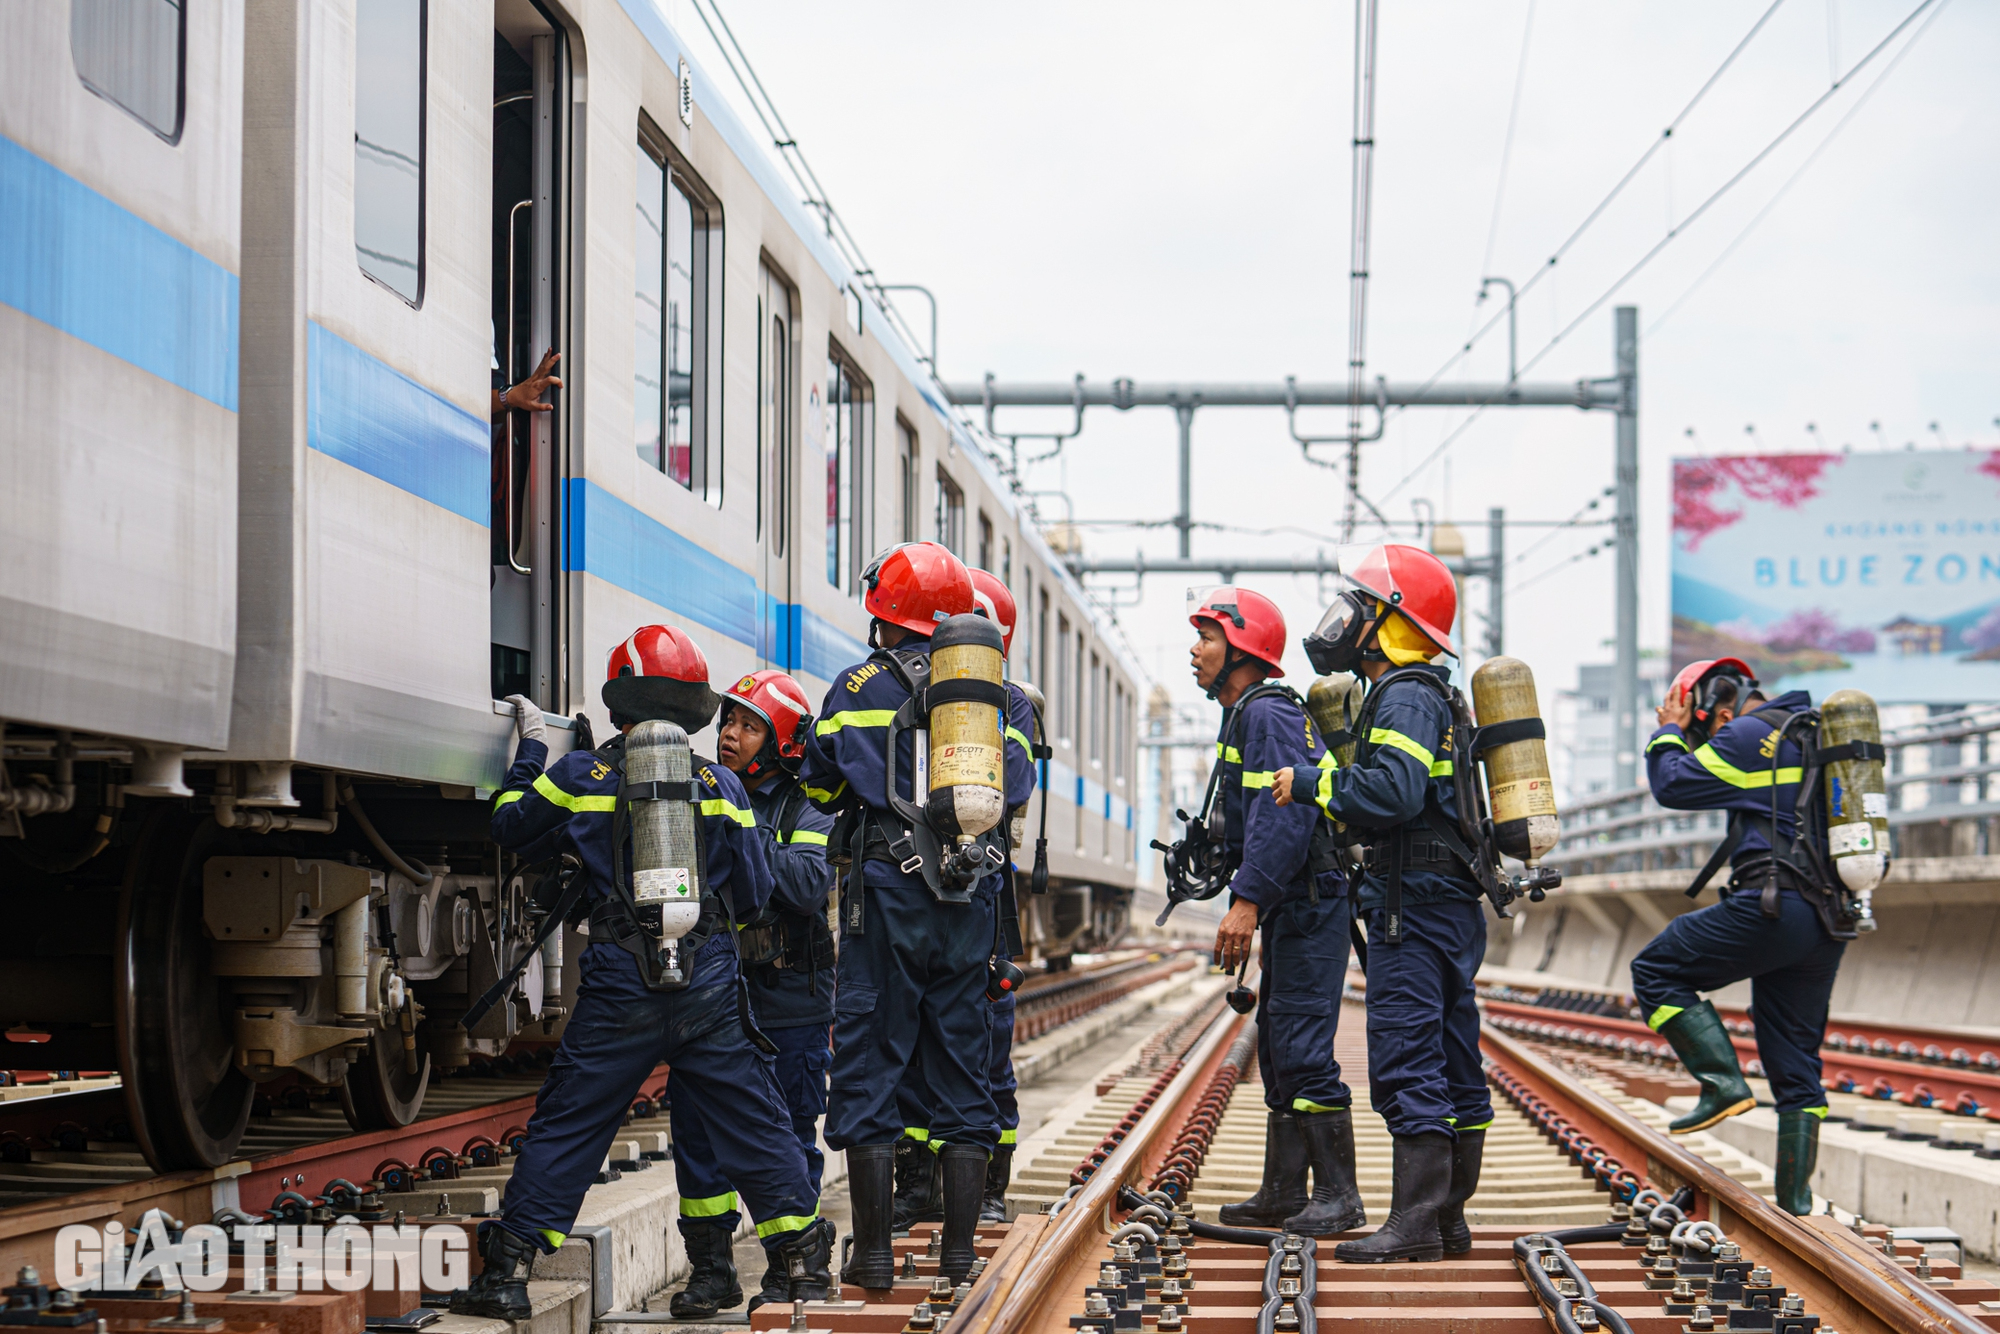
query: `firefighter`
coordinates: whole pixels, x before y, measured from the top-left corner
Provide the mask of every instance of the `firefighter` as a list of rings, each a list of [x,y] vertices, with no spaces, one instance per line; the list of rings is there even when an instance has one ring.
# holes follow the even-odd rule
[[[1297,765],[1313,770],[1332,760],[1297,695],[1269,682],[1279,677],[1286,633],[1283,616],[1269,599],[1247,588],[1223,586],[1192,597],[1189,621],[1198,630],[1190,659],[1196,683],[1223,707],[1214,780],[1229,865],[1231,904],[1216,935],[1215,960],[1228,971],[1248,956],[1253,936],[1260,936],[1261,975],[1257,1015],[1258,1060],[1268,1114],[1262,1185],[1248,1200],[1223,1205],[1218,1217],[1226,1225],[1275,1227],[1318,1237],[1360,1226],[1366,1219],[1356,1181],[1350,1095],[1333,1052],[1348,955],[1351,908],[1330,827],[1308,806],[1279,809],[1269,791],[1277,771]]]
[[[987,1072],[990,1026],[985,990],[996,937],[995,895],[960,882],[971,863],[943,858],[1005,857],[985,833],[963,845],[916,827],[888,797],[889,738],[898,712],[929,672],[932,632],[975,609],[972,581],[963,563],[939,543],[898,545],[872,563],[864,576],[864,605],[871,617],[869,660],[836,674],[807,745],[801,780],[811,798],[836,815],[835,856],[851,862],[842,889],[832,1072],[826,1136],[830,1148],[847,1151],[854,1243],[841,1277],[867,1289],[890,1289],[895,1278],[891,1245],[894,1151],[904,1128],[895,1093],[913,1056],[921,1060],[932,1103],[928,1132],[942,1175],[941,1272],[957,1282],[969,1270],[985,1177],[998,1137],[998,1115]],[[914,734],[904,731],[894,754],[897,794],[906,807],[925,796],[909,789],[915,761]],[[1027,802],[1028,770],[1016,777],[994,777],[1002,809]],[[1006,702],[994,661],[990,690],[995,721]],[[930,749],[934,775],[940,748]],[[996,724],[992,743],[1005,745]]]
[[[1316,804],[1368,849],[1367,871],[1357,898],[1367,925],[1367,1034],[1371,1102],[1393,1136],[1393,1190],[1391,1215],[1372,1235],[1336,1246],[1335,1258],[1349,1262],[1432,1261],[1471,1249],[1461,1210],[1477,1186],[1485,1132],[1494,1117],[1480,1063],[1473,977],[1486,949],[1483,891],[1472,869],[1480,850],[1467,846],[1456,823],[1448,669],[1436,660],[1451,653],[1457,593],[1451,572],[1431,553],[1406,544],[1380,544],[1343,555],[1340,570],[1350,583],[1304,643],[1316,671],[1357,671],[1371,683],[1356,725],[1358,743],[1352,767],[1278,774],[1276,800]]]
[[[516,1321],[531,1317],[525,1282],[535,1254],[559,1248],[643,1080],[662,1062],[670,1063],[681,1096],[701,1111],[716,1161],[744,1195],[768,1254],[786,1275],[792,1299],[823,1300],[828,1286],[833,1225],[823,1219],[768,1056],[761,1053],[741,982],[732,923],[760,912],[772,893],[771,875],[746,793],[733,773],[698,757],[692,761],[706,871],[701,922],[677,943],[686,950],[685,984],[676,990],[654,989],[644,959],[659,955],[633,904],[629,878],[633,848],[621,811],[625,733],[645,720],[669,721],[691,733],[706,727],[718,707],[699,646],[675,627],[643,626],[613,651],[602,697],[620,734],[595,751],[572,751],[548,766],[543,714],[530,700],[513,696],[521,741],[495,805],[491,835],[504,850],[575,854],[586,877],[591,941],[581,957],[577,1000],[503,1197],[502,1219],[480,1229],[483,1271],[452,1300],[453,1312]]]
[[[826,1105],[833,998],[834,944],[825,913],[834,874],[827,855],[832,820],[809,801],[795,779],[812,718],[804,687],[783,671],[767,669],[744,676],[723,694],[718,729],[718,758],[745,786],[775,886],[764,911],[737,934],[757,1024],[776,1044],[775,1074],[816,1195],[824,1168],[817,1127]],[[682,1097],[676,1074],[669,1082],[681,1198],[679,1226],[686,1243],[693,1272],[669,1306],[676,1319],[706,1319],[741,1301],[731,1243],[739,1220],[735,1193],[716,1161],[698,1100]],[[787,1298],[786,1274],[772,1263],[750,1308]]]
[[[1845,940],[1837,937],[1813,869],[1792,850],[1802,760],[1799,742],[1780,732],[1793,716],[1813,707],[1806,691],[1790,691],[1766,702],[1747,663],[1725,658],[1692,663],[1679,673],[1655,715],[1660,725],[1646,747],[1648,778],[1655,801],[1670,809],[1730,811],[1729,834],[1690,893],[1697,893],[1727,855],[1732,873],[1719,903],[1676,917],[1633,959],[1633,989],[1647,1023],[1669,1043],[1702,1088],[1695,1107],[1669,1126],[1677,1134],[1700,1130],[1755,1106],[1727,1030],[1704,994],[1749,978],[1757,1046],[1778,1112],[1777,1196],[1780,1206],[1795,1214],[1809,1213],[1819,1124],[1828,1112],[1819,1053]]]

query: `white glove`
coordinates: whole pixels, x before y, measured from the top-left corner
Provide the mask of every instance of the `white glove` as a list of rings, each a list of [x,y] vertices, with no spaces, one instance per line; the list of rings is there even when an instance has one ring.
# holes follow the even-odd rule
[[[509,695],[505,701],[514,705],[519,738],[524,741],[533,740],[546,744],[546,727],[543,710],[524,695]]]

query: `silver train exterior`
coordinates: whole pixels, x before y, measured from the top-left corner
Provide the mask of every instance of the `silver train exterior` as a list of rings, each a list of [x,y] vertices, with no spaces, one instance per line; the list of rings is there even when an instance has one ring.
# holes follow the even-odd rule
[[[0,594],[0,909],[0,1069],[117,1069],[134,1138],[160,1169],[214,1166],[233,1154],[261,1092],[336,1089],[357,1128],[407,1124],[434,1076],[560,1033],[569,989],[559,933],[471,1032],[460,1022],[471,1001],[522,961],[551,867],[521,865],[486,841],[487,811],[513,751],[504,694],[527,693],[545,708],[562,750],[610,728],[597,693],[611,648],[648,621],[681,624],[705,647],[717,685],[766,665],[794,671],[816,698],[867,651],[858,577],[875,550],[907,538],[936,538],[1007,579],[1022,607],[1010,670],[1048,695],[1050,894],[1023,903],[1030,955],[1053,966],[1122,934],[1136,877],[1136,670],[925,374],[651,0],[259,0],[255,4],[33,0],[1,9],[0,328],[34,410],[10,414],[0,551],[13,575]],[[545,348],[563,357],[553,412],[492,414],[495,385],[524,377]]]

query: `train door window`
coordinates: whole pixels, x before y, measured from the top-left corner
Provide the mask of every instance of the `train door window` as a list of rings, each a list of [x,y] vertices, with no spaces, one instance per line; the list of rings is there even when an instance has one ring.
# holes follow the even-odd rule
[[[955,554],[963,557],[965,549],[965,512],[963,490],[941,467],[937,474],[936,507],[936,522],[937,540]]]
[[[1085,732],[1089,725],[1089,719],[1085,709],[1088,685],[1088,678],[1086,674],[1086,637],[1080,628],[1076,636],[1074,669],[1071,682],[1075,695],[1074,706],[1075,730],[1072,734],[1075,739],[1080,759],[1087,744]]]
[[[1089,707],[1087,715],[1088,721],[1090,761],[1093,768],[1100,768],[1102,763],[1104,702],[1101,689],[1102,675],[1097,654],[1090,654],[1088,681],[1089,685]]]
[[[1045,700],[1049,699],[1048,691],[1050,682],[1048,657],[1049,645],[1050,597],[1045,587],[1039,594],[1039,608],[1035,641],[1038,655],[1034,671],[1034,680],[1044,693]]]
[[[868,552],[872,487],[872,387],[834,346],[829,353],[822,427],[826,469],[826,575],[829,585],[858,594],[860,574]]]
[[[1001,567],[999,573],[1002,582],[1011,588],[1013,578],[1011,544],[1011,540],[1005,537],[1001,538]]]
[[[1115,708],[1113,715],[1112,761],[1114,781],[1122,788],[1126,775],[1126,752],[1129,745],[1130,727],[1128,717],[1129,700],[1123,684],[1119,682],[1114,689]]]
[[[638,138],[635,231],[635,450],[644,462],[719,506],[722,479],[719,374],[711,316],[721,305],[712,290],[721,270],[722,227],[713,199],[666,147],[666,137],[642,114]]]
[[[357,260],[363,272],[413,306],[421,305],[423,288],[426,23],[426,0],[357,0],[355,27],[355,131],[354,223]]]
[[[182,0],[71,0],[70,39],[73,67],[84,86],[139,120],[170,145],[179,142],[185,109],[185,12]]]
[[[903,542],[915,541],[918,537],[919,469],[920,450],[916,430],[899,415],[897,419],[898,443],[898,513],[899,525],[897,540]]]
[[[1055,728],[1060,744],[1066,747],[1071,746],[1072,704],[1070,692],[1070,627],[1067,618],[1059,615],[1057,638],[1058,647],[1056,688],[1053,698],[1056,713]]]
[[[1017,599],[1016,638],[1021,650],[1016,673],[1038,681],[1033,672],[1034,646],[1037,641],[1033,614],[1034,596],[1031,581],[1024,578],[1024,585]]]
[[[991,521],[982,510],[978,516],[977,568],[989,571],[993,569],[992,552],[994,540],[994,529]]]

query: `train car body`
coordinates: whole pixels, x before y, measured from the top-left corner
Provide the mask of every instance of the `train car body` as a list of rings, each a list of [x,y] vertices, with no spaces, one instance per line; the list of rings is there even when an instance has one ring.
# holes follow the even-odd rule
[[[1022,866],[1046,813],[1051,892],[1022,903],[1031,955],[1054,966],[1120,935],[1135,876],[1136,672],[968,431],[651,0],[278,0],[216,5],[37,0],[5,14],[11,82],[0,102],[0,214],[20,220],[29,253],[0,258],[0,331],[27,365],[43,434],[12,449],[1,546],[24,577],[1,604],[0,902],[20,928],[0,949],[0,1068],[118,1068],[140,1145],[159,1168],[213,1165],[233,1154],[260,1087],[338,1089],[357,1127],[407,1123],[434,1075],[563,1031],[565,932],[531,953],[537,891],[557,867],[521,865],[487,840],[488,805],[512,755],[511,694],[540,703],[561,751],[610,732],[597,692],[609,651],[642,623],[677,623],[703,644],[717,685],[766,665],[793,671],[816,699],[868,653],[859,579],[873,553],[897,541],[934,537],[1008,581],[1021,607],[1010,671],[1047,695],[1048,762]],[[499,388],[528,376],[546,350],[561,355],[551,412],[494,411]],[[495,986],[508,999],[467,1029],[472,1001]]]

